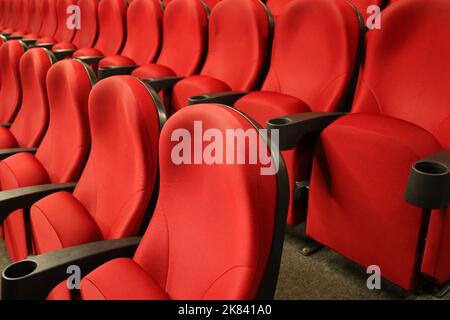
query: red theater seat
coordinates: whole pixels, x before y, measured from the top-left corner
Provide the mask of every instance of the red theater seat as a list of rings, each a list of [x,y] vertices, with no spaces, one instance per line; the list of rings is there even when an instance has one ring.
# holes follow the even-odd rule
[[[0,47],[0,78],[1,82],[0,91],[0,123],[11,123],[14,119],[19,109],[21,100],[21,90],[19,70],[20,59],[27,48],[23,43],[17,40],[7,42]]]
[[[281,191],[287,184],[285,172],[281,161],[280,169],[276,175],[261,175],[262,164],[177,165],[173,162],[172,153],[179,140],[174,142],[173,135],[181,131],[194,137],[194,124],[201,121],[203,130],[214,130],[225,136],[225,132],[231,129],[240,130],[255,130],[255,125],[238,111],[222,105],[200,105],[183,109],[171,117],[163,128],[160,141],[160,192],[157,205],[149,226],[133,258],[120,258],[109,261],[85,276],[81,283],[80,299],[153,299],[237,299],[272,298],[275,287],[280,259],[287,202],[287,194]],[[65,281],[51,292],[48,299],[68,299],[70,296]],[[261,148],[268,148],[256,132]],[[127,285],[117,286],[117,279]],[[249,152],[249,145],[245,144],[245,153]],[[177,202],[172,196],[177,193]],[[114,81],[112,77],[104,81]],[[232,182],[234,188],[228,188]]]
[[[163,28],[163,37],[162,48],[157,60],[155,63],[143,65],[133,71],[132,75],[142,79],[167,77],[174,76],[179,76],[183,77],[190,76],[198,72],[205,55],[207,44],[208,12],[201,0],[173,0],[167,6],[164,13]],[[178,52],[183,52],[182,56]]]
[[[48,70],[47,81],[47,87],[50,113],[49,118],[49,125],[45,135],[35,154],[21,152],[13,155],[0,162],[0,182],[2,190],[14,189],[20,187],[40,184],[69,182],[77,180],[84,165],[90,143],[90,138],[87,111],[87,105],[88,95],[94,80],[93,75],[88,67],[78,60],[65,60],[57,63]],[[23,259],[29,253],[27,249],[23,216],[21,211],[16,211],[7,217],[4,222],[5,244],[10,256],[13,261]]]
[[[291,2],[293,0],[267,0],[266,4],[269,9],[270,9],[273,16],[276,17],[281,13],[285,6]]]
[[[237,109],[248,115],[264,127],[270,119],[303,112],[331,112],[347,109],[348,96],[352,94],[356,83],[356,75],[359,68],[359,52],[363,28],[359,22],[357,12],[344,0],[292,0],[276,19],[270,68],[260,91],[251,92],[232,102]],[[305,213],[296,197],[296,183],[309,179],[313,148],[307,147],[305,142],[300,147],[283,153],[289,175],[291,195],[290,210],[288,216],[288,224],[298,224],[304,217]],[[335,30],[331,34],[328,30]]]
[[[148,88],[143,82],[128,76],[120,76],[99,83],[93,90],[89,100],[89,113],[92,141],[92,148],[85,168],[73,194],[65,192],[55,193],[34,204],[31,209],[31,222],[36,253],[39,254],[93,241],[134,236],[139,230],[155,185],[157,173],[159,131],[166,118],[156,106],[162,107],[155,93],[150,92]]]
[[[96,57],[100,58],[104,56],[108,56],[118,54],[122,49],[126,33],[126,8],[125,1],[121,0],[101,0],[98,7],[99,35],[94,47],[86,47],[78,49],[72,56],[76,58],[91,57]]]
[[[155,60],[160,50],[162,35],[163,5],[159,0],[134,0],[129,6],[127,12],[127,32],[125,45],[120,55],[105,56],[99,63],[99,68],[121,66],[139,65],[149,63]]]
[[[382,29],[368,31],[366,57],[352,113],[337,120],[322,132],[315,156],[312,176],[307,231],[310,236],[363,266],[379,265],[382,276],[408,291],[417,288],[421,266],[422,273],[439,284],[450,280],[450,240],[449,236],[450,214],[449,209],[434,210],[431,215],[430,227],[421,235],[422,220],[426,212],[404,201],[404,196],[410,170],[413,163],[423,158],[450,148],[450,92],[447,87],[450,82],[450,45],[449,40],[450,2],[446,0],[412,0],[399,2],[384,11]],[[420,244],[426,238],[422,267],[419,258],[423,253]],[[413,20],[413,25],[404,23]]]
[[[40,29],[37,34],[31,33],[24,36],[23,39],[24,41],[28,41],[32,43],[36,42],[39,38],[52,38],[55,34],[58,24],[58,20],[56,10],[56,0],[39,0],[40,8],[40,14],[43,18],[42,19],[42,24]]]
[[[49,51],[39,48],[33,48],[24,53],[20,61],[20,73],[22,93],[20,108],[16,117],[12,122],[10,127],[4,126],[0,126],[0,149],[9,148],[29,148],[38,146],[47,128],[48,122],[48,113],[49,115],[46,85],[46,78],[47,72],[54,61],[54,57]]]
[[[243,91],[252,90],[258,85],[268,54],[271,25],[268,10],[262,2],[255,0],[244,1],[236,0],[223,0],[212,10],[209,23],[208,51],[205,63],[199,75],[191,76],[180,81],[173,87],[172,104],[172,111],[175,112],[186,106],[189,98],[196,95],[214,92],[233,90]]]
[[[45,36],[36,41],[36,45],[41,45],[50,47],[59,42],[71,42],[75,34],[76,29],[68,28],[67,23],[69,16],[66,10],[71,6],[77,4],[77,0],[56,0],[56,6],[57,26],[55,34],[52,36]]]
[[[75,50],[79,48],[92,47],[94,46],[97,39],[99,26],[98,25],[98,10],[99,0],[79,0],[77,4],[80,9],[81,20],[80,21],[80,28],[76,30],[75,35],[72,42],[60,42],[54,45],[52,48],[53,51],[69,50]]]

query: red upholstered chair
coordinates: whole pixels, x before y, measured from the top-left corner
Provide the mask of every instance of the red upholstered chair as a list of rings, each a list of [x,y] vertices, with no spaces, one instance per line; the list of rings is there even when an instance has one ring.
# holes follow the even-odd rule
[[[17,153],[0,162],[0,182],[1,190],[7,190],[22,187],[42,184],[71,182],[77,180],[84,166],[90,143],[90,139],[87,110],[88,95],[93,84],[94,78],[90,68],[78,60],[64,60],[53,65],[48,72],[47,79],[47,87],[50,113],[49,118],[49,126],[42,141],[34,154],[26,152]],[[13,261],[24,259],[33,249],[27,244],[25,229],[29,224],[25,224],[22,211],[18,210],[9,215],[4,221],[5,245]]]
[[[46,17],[42,18],[42,22],[41,27],[38,33],[30,33],[24,36],[22,40],[27,44],[34,43],[41,38],[53,38],[57,29],[58,24],[58,20],[56,10],[56,0],[42,0],[37,3],[40,5],[40,13],[41,17]]]
[[[43,20],[43,16],[41,10],[43,1],[28,0],[28,12],[27,23],[27,27],[22,30],[19,30],[13,33],[12,36],[22,37],[26,35],[37,35],[40,30],[42,26]]]
[[[16,31],[19,26],[20,26],[21,22],[21,16],[23,13],[22,8],[23,10],[23,1],[21,0],[11,0],[9,6],[10,17],[7,23],[7,25],[3,26],[6,28],[2,30],[2,35],[9,35]]]
[[[224,101],[219,101],[233,106],[258,122],[260,126],[265,127],[268,120],[279,117],[302,112],[333,112],[348,109],[348,97],[353,94],[360,62],[359,58],[362,45],[363,26],[359,23],[358,14],[346,0],[292,0],[276,19],[270,68],[260,91],[236,93],[223,93]],[[291,196],[288,224],[297,224],[305,218],[305,204],[298,198],[297,185],[309,179],[313,150],[313,139],[309,139],[295,150],[290,150],[283,153],[289,175]],[[220,94],[212,94],[212,102],[220,98]],[[202,102],[211,102],[206,98]],[[328,30],[334,30],[331,34]]]
[[[79,48],[92,47],[94,46],[98,36],[99,27],[98,18],[98,12],[99,0],[79,0],[77,4],[80,9],[81,20],[80,21],[80,28],[76,30],[75,36],[71,42],[59,42],[52,46],[52,50],[57,53],[62,51],[69,50],[71,51],[71,53]]]
[[[167,6],[164,13],[162,46],[161,51],[155,63],[145,64],[132,71],[132,75],[142,79],[172,77],[186,77],[195,74],[199,71],[205,55],[207,44],[208,12],[206,8],[201,0],[173,0]],[[166,106],[170,106],[170,102],[166,100],[164,95],[162,95]],[[182,55],[178,54],[183,51]]]
[[[75,34],[75,29],[68,28],[67,23],[68,17],[67,9],[71,6],[77,4],[77,0],[56,0],[56,7],[57,27],[54,36],[45,36],[41,38],[36,41],[36,45],[40,46],[44,46],[50,48],[55,44],[59,42],[71,42]]]
[[[99,34],[95,46],[80,48],[73,55],[74,58],[89,58],[96,57],[96,62],[98,62],[102,57],[117,54],[121,51],[125,40],[126,32],[126,8],[125,1],[121,0],[103,0],[99,2],[98,10]]]
[[[11,40],[0,46],[0,77],[1,81],[0,94],[0,123],[11,123],[14,119],[20,107],[21,95],[19,68],[20,59],[27,48],[23,43],[17,40]]]
[[[261,79],[268,54],[270,43],[271,26],[270,14],[262,2],[255,0],[244,1],[236,0],[223,0],[212,10],[209,23],[208,51],[205,63],[199,75],[187,77],[177,83],[173,88],[172,101],[172,111],[175,112],[186,106],[189,98],[196,95],[220,91],[237,90],[243,91],[255,89]]]
[[[160,195],[150,224],[136,251],[136,239],[122,239],[114,241],[104,241],[66,249],[30,258],[3,272],[6,276],[22,264],[37,262],[36,277],[47,280],[42,285],[32,284],[32,273],[28,279],[30,291],[14,290],[14,284],[3,278],[2,287],[4,298],[8,298],[8,291],[12,294],[11,298],[45,298],[53,287],[60,283],[49,295],[48,299],[70,299],[71,295],[67,288],[65,269],[68,264],[82,265],[83,274],[89,273],[82,279],[78,297],[82,299],[237,299],[272,298],[277,281],[288,201],[287,178],[282,159],[276,175],[261,175],[262,164],[175,164],[172,155],[180,140],[172,138],[177,134],[194,136],[194,129],[201,121],[203,130],[213,130],[224,137],[229,130],[253,131],[258,127],[248,118],[234,109],[221,105],[201,105],[182,109],[169,119],[162,130],[159,147],[160,161]],[[134,96],[142,97],[135,87],[126,91],[108,89],[102,98],[111,100],[118,95],[133,90]],[[123,88],[126,84],[123,78],[111,77],[101,82],[98,87],[109,85],[116,81]],[[254,136],[263,152],[267,152],[267,145],[256,131]],[[248,143],[243,146],[244,153],[250,152]],[[49,261],[51,255],[51,262],[45,266],[40,262]],[[148,109],[155,105],[148,103],[144,106]],[[107,200],[114,199],[114,195],[109,194]],[[104,110],[100,119],[104,123]],[[174,191],[177,195],[177,201],[173,199]],[[53,269],[57,265],[62,272]],[[225,139],[220,147],[225,148]],[[112,259],[115,255],[123,258]],[[84,258],[82,252],[89,254]],[[201,148],[206,148],[207,142]]]
[[[335,121],[322,132],[316,151],[312,175],[307,231],[310,236],[363,266],[379,265],[382,276],[408,291],[417,288],[421,273],[441,285],[450,279],[450,213],[448,207],[448,198],[438,205],[423,208],[434,209],[430,216],[423,210],[406,201],[404,196],[413,163],[434,154],[450,149],[450,92],[447,87],[450,82],[450,41],[450,2],[446,0],[412,0],[399,2],[384,10],[382,30],[370,30],[367,34],[366,58],[362,69],[362,76],[351,113]],[[447,155],[440,155],[446,165],[441,165],[436,157],[421,163],[423,169],[419,171],[420,162],[414,173],[435,179],[450,167],[450,156],[447,150]],[[415,185],[415,195],[432,190],[432,198],[439,198],[439,187],[432,184],[424,190]],[[404,21],[415,21],[406,25]],[[426,167],[431,170],[427,176]]]
[[[128,66],[146,64],[154,61],[158,55],[160,50],[162,38],[163,5],[159,0],[134,0],[129,6],[127,12],[127,23],[126,27],[127,33],[126,38],[126,42],[121,54],[109,55],[103,58],[99,63],[99,68],[122,66]]]
[[[146,212],[156,181],[158,166],[158,142],[160,130],[165,120],[161,104],[157,99],[156,93],[149,91],[149,87],[139,80],[128,76],[119,76],[99,83],[93,90],[89,100],[89,114],[92,142],[92,147],[86,166],[76,187],[72,194],[65,192],[55,193],[35,203],[31,209],[31,222],[35,252],[39,254],[89,242],[107,239],[113,239],[137,235]]]
[[[9,148],[30,148],[37,147],[41,141],[47,128],[49,112],[46,85],[46,79],[47,71],[55,61],[54,57],[48,50],[40,48],[33,48],[24,53],[20,61],[20,77],[22,92],[22,96],[19,110],[17,115],[10,125],[6,126],[4,125],[0,126],[0,149]]]

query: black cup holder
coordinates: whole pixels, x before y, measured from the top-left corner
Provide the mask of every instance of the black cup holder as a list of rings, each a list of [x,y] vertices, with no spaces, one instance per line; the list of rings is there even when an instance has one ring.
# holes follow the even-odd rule
[[[199,95],[193,96],[189,98],[192,101],[200,101],[204,100],[208,98],[208,95],[204,94],[205,95]]]
[[[23,260],[16,263],[10,265],[3,271],[3,275],[5,278],[12,279],[18,279],[26,276],[32,273],[36,270],[37,266],[37,263],[33,261],[29,260]]]
[[[290,122],[291,122],[289,118],[275,118],[268,121],[268,124],[272,126],[280,126],[288,124]]]
[[[420,162],[416,162],[413,166],[414,170],[418,172],[419,173],[429,175],[446,175],[449,171],[449,169],[445,166],[439,163],[430,161],[418,161]]]

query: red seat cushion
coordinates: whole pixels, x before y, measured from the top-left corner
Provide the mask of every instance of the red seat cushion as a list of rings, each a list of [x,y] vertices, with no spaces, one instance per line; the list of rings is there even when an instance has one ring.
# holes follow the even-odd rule
[[[48,37],[43,37],[38,39],[36,42],[36,44],[51,44],[56,43],[56,40],[52,37],[46,36]]]
[[[95,48],[80,48],[82,49],[78,49],[73,55],[74,58],[81,57],[87,57],[102,56],[104,55],[101,51]]]
[[[80,291],[82,299],[89,300],[170,300],[170,297],[158,285],[137,263],[130,259],[124,258],[120,258],[111,261],[103,265],[87,275],[82,281]],[[67,288],[67,283],[63,282],[52,291],[47,299],[52,300],[66,300],[70,298],[69,291]]]
[[[207,76],[201,75],[194,76],[188,77],[177,83],[174,88],[172,98],[172,111],[175,112],[188,105],[188,99],[192,96],[208,93],[227,91],[232,89],[224,82],[215,78]]]
[[[135,69],[132,73],[132,75],[141,79],[152,78],[159,78],[163,77],[176,76],[175,72],[173,71],[168,67],[164,65],[160,64],[147,64]]]
[[[109,56],[104,58],[99,62],[99,66],[100,68],[104,67],[117,66],[129,66],[136,65],[136,62],[132,59],[128,57],[121,55],[112,55],[114,56]]]
[[[1,149],[8,148],[14,148],[19,147],[18,143],[16,139],[9,129],[6,127],[0,126],[0,147]]]
[[[71,49],[76,50],[77,48],[73,43],[67,42],[60,42],[56,44],[52,47],[53,52],[54,51],[59,50]]]
[[[431,133],[409,122],[385,116],[354,113],[336,121],[323,132],[316,153],[311,181],[311,188],[307,232],[312,237],[365,267],[378,264],[382,269],[382,276],[408,290],[414,289],[417,274],[415,264],[417,256],[416,252],[420,227],[422,211],[404,201],[403,196],[408,179],[411,166],[414,162],[428,155],[441,151],[442,147]]]
[[[39,201],[32,206],[31,211],[31,223],[36,254],[40,254],[60,249],[85,243],[104,240],[100,230],[91,216],[77,199],[67,192],[60,192],[51,195]]]
[[[1,190],[7,190],[22,187],[41,184],[50,183],[50,179],[45,169],[35,156],[29,153],[18,153],[0,162],[0,178]],[[28,254],[26,245],[25,228],[22,211],[18,210],[9,215],[4,222],[5,245],[12,260],[17,261],[25,258]]]
[[[290,96],[274,92],[258,91],[246,95],[235,103],[235,108],[243,112],[258,123],[264,129],[268,120],[275,118],[293,114],[311,111],[307,104],[295,97]],[[291,192],[289,213],[287,222],[290,224],[295,224],[300,223],[303,217],[299,207],[295,208],[295,199],[293,198],[295,182],[307,179],[307,177],[312,160],[313,148],[306,148],[303,143],[302,146],[294,150],[285,151],[282,153],[289,176],[290,192]]]

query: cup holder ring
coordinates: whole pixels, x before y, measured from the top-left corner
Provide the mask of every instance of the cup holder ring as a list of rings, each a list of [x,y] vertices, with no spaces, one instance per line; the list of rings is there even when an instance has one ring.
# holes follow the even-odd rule
[[[208,95],[204,94],[203,95],[199,95],[191,96],[189,99],[192,101],[200,101],[204,100],[208,98]]]
[[[417,161],[413,166],[413,168],[417,173],[432,176],[440,176],[445,175],[449,173],[449,168],[442,164],[437,162],[431,161]]]
[[[281,117],[283,118],[278,118],[270,119],[268,122],[268,123],[271,127],[275,127],[282,126],[286,125],[292,121],[290,119],[286,117]]]
[[[27,276],[33,273],[37,268],[37,263],[31,260],[24,260],[17,262],[10,265],[3,271],[3,278],[14,280],[22,278]]]

